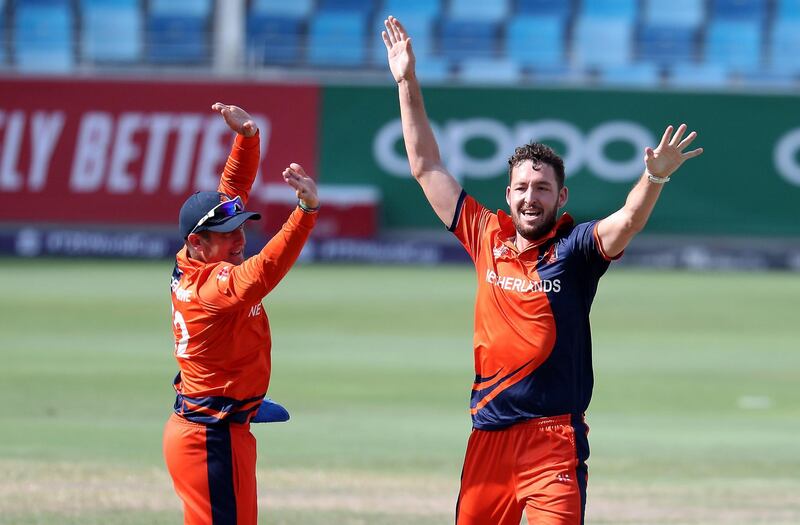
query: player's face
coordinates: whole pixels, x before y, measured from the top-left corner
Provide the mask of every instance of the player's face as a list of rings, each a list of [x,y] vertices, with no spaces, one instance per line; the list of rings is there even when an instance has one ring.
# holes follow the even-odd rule
[[[226,262],[236,265],[241,264],[244,260],[244,251],[246,240],[243,225],[233,231],[225,233],[217,232],[208,232],[208,238],[200,238],[202,256],[202,260],[207,263]]]
[[[539,170],[534,169],[533,164],[529,159],[512,169],[511,182],[506,191],[506,197],[512,219],[518,233],[527,240],[535,240],[548,232],[554,226],[558,209],[566,203],[567,197],[567,191],[566,187],[559,188],[554,169],[550,165],[542,163]]]

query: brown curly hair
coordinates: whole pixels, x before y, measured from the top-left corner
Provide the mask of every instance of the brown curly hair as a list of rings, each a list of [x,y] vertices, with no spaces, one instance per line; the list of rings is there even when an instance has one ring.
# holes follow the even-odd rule
[[[564,187],[565,174],[563,161],[559,155],[551,148],[543,143],[532,142],[516,148],[514,154],[508,159],[509,171],[509,185],[511,181],[512,169],[527,160],[531,160],[535,170],[540,170],[543,163],[551,166],[555,172],[559,190]]]

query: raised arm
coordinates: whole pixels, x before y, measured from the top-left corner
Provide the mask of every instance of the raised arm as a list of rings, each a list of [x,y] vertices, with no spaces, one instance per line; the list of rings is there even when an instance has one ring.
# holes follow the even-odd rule
[[[645,151],[645,172],[629,194],[623,207],[598,223],[597,233],[605,253],[612,258],[619,255],[627,246],[634,236],[644,228],[665,184],[669,178],[682,164],[685,160],[698,156],[704,151],[701,147],[685,153],[684,151],[698,135],[694,130],[686,138],[682,138],[688,127],[682,123],[674,134],[672,125],[667,127],[658,146],[654,149],[649,147]]]
[[[217,190],[230,196],[239,196],[246,205],[250,191],[257,174],[260,158],[260,140],[258,134],[258,128],[248,113],[239,107],[218,102],[212,105],[212,109],[220,114],[226,123],[237,135],[228,158]]]
[[[225,266],[223,277],[213,275],[200,287],[199,294],[205,308],[216,311],[223,311],[246,307],[258,302],[276,286],[288,272],[299,256],[315,224],[318,213],[319,201],[316,184],[299,164],[292,163],[284,171],[282,175],[287,184],[295,190],[299,203],[279,232],[273,236],[259,253],[247,259],[241,265],[219,265],[217,272]]]
[[[393,76],[398,85],[403,134],[412,175],[421,186],[426,197],[436,214],[446,226],[450,226],[453,221],[458,199],[462,190],[461,186],[448,172],[442,163],[437,143],[425,111],[421,90],[415,74],[415,59],[411,45],[411,39],[402,25],[396,18],[390,16],[384,22],[386,30],[382,32],[382,37],[387,50],[389,66]]]

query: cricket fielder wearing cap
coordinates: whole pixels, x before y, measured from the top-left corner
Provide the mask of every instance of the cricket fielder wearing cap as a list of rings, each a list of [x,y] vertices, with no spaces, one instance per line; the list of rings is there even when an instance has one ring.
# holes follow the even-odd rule
[[[269,322],[261,301],[283,278],[299,255],[315,223],[319,204],[315,183],[298,164],[291,164],[283,173],[284,180],[296,191],[299,203],[279,232],[253,257],[244,259],[245,237],[243,225],[246,221],[260,219],[260,214],[244,211],[257,170],[260,156],[258,129],[247,113],[239,107],[217,103],[212,106],[237,135],[216,192],[198,192],[188,198],[181,208],[179,222],[185,245],[178,253],[171,281],[172,317],[176,359],[180,370],[173,383],[177,394],[173,412],[165,427],[163,441],[165,460],[176,491],[183,503],[185,524],[253,525],[257,524],[256,441],[249,428],[250,421],[259,421],[270,406],[264,400],[269,385],[271,341]]]
[[[389,16],[383,36],[391,71],[398,85],[403,133],[411,170],[436,214],[461,242],[475,264],[477,281],[473,344],[475,373],[470,405],[473,427],[467,446],[456,513],[457,525],[518,525],[524,511],[529,523],[540,525],[583,524],[587,481],[588,430],[583,417],[591,398],[593,383],[589,313],[599,280],[613,259],[618,258],[635,234],[643,228],[665,184],[684,161],[700,154],[703,150],[683,151],[697,135],[693,132],[683,138],[687,126],[667,128],[658,147],[644,150],[645,171],[620,210],[601,220],[575,224],[569,215],[556,216],[567,201],[563,161],[551,148],[537,142],[519,146],[509,160],[509,182],[505,192],[510,213],[490,211],[468,195],[442,164],[436,142],[424,108],[409,36],[397,20]]]

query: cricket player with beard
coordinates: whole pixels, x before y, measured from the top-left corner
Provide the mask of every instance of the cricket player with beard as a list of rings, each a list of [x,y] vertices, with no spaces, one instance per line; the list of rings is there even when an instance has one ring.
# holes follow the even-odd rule
[[[298,164],[292,164],[283,171],[284,181],[294,189],[299,203],[279,232],[256,255],[245,259],[244,223],[261,217],[244,209],[257,172],[260,157],[258,128],[248,114],[239,107],[217,103],[212,106],[237,135],[216,192],[197,192],[185,201],[180,211],[179,228],[186,245],[178,252],[171,282],[175,357],[180,370],[173,383],[177,394],[173,412],[164,428],[163,447],[166,463],[176,491],[183,503],[185,525],[257,525],[256,442],[249,423],[288,419],[288,414],[278,405],[265,400],[271,373],[271,339],[269,322],[261,301],[281,280],[296,261],[316,221],[319,202],[315,183]]]
[[[687,126],[667,127],[658,146],[644,150],[645,172],[629,194],[623,207],[604,219],[576,225],[568,214],[557,215],[568,199],[562,159],[544,144],[534,143],[519,146],[509,160],[509,182],[505,193],[511,216],[501,211],[491,212],[467,194],[442,164],[435,138],[425,112],[409,35],[397,19],[388,17],[382,37],[387,50],[390,69],[398,85],[403,134],[412,173],[438,217],[461,242],[474,262],[477,274],[477,290],[474,323],[474,359],[476,376],[471,395],[472,431],[468,441],[456,511],[456,525],[518,525],[524,511],[529,523],[540,525],[582,524],[584,520],[589,451],[584,414],[590,402],[593,384],[589,314],[600,277],[646,223],[666,183],[684,161],[702,154],[702,149],[685,151],[696,137],[695,131],[685,136]]]

